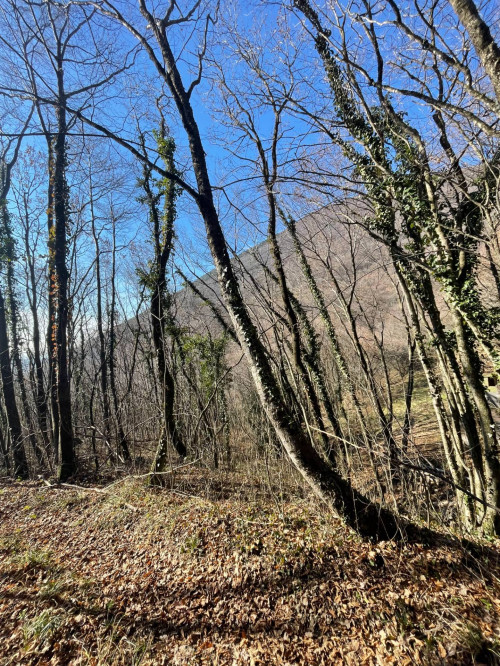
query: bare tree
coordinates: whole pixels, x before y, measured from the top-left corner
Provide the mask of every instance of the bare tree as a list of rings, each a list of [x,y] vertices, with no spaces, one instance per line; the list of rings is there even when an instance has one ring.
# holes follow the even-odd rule
[[[176,423],[174,415],[175,381],[167,360],[166,347],[169,332],[175,334],[170,305],[171,296],[168,292],[167,283],[167,268],[172,256],[175,232],[174,227],[176,215],[176,200],[181,192],[178,186],[170,179],[165,179],[159,183],[156,193],[151,178],[151,170],[146,164],[143,169],[143,176],[140,183],[144,191],[142,199],[148,206],[152,235],[154,255],[147,272],[143,272],[141,277],[151,294],[151,303],[150,307],[152,334],[157,366],[158,380],[161,390],[160,402],[163,420],[162,431],[151,472],[164,472],[168,461],[168,445],[171,443],[178,454],[183,457],[188,453]],[[166,135],[165,125],[162,118],[160,130],[157,134],[158,150],[167,170],[172,173],[176,172],[175,157],[175,141]],[[154,483],[161,483],[162,479],[160,475],[151,477]]]
[[[13,474],[22,478],[27,478],[29,474],[28,464],[23,439],[22,427],[15,395],[14,375],[12,371],[10,345],[8,335],[7,315],[5,300],[2,287],[0,290],[0,373],[2,381],[3,398],[6,412],[13,458]],[[2,264],[6,264],[7,274],[7,281],[12,290],[12,266],[14,259],[14,249],[9,226],[7,200],[11,185],[11,177],[12,169],[18,158],[22,139],[30,120],[32,111],[17,140],[8,142],[3,148],[0,169],[0,213],[3,225],[2,242]],[[9,160],[8,153],[12,143],[14,146],[13,153]]]
[[[67,259],[70,221],[67,163],[68,139],[76,121],[76,115],[67,109],[70,101],[83,106],[121,71],[129,66],[128,61],[116,68],[110,65],[112,48],[92,24],[93,12],[87,8],[50,2],[43,5],[26,0],[21,3],[9,3],[2,15],[4,26],[2,41],[5,50],[15,67],[8,75],[11,79],[5,82],[4,93],[22,99],[31,98],[36,104],[41,131],[47,141],[49,172],[48,234],[49,260],[49,317],[48,340],[50,355],[50,376],[53,438],[58,454],[58,476],[62,481],[73,475],[77,469],[72,414],[68,329],[70,325],[69,274]],[[96,45],[96,53],[90,58],[84,55],[85,39],[89,39]],[[84,69],[77,72],[79,65]]]
[[[192,105],[192,94],[202,79],[204,46],[200,50],[198,72],[189,84],[184,83],[170,39],[173,30],[203,20],[203,34],[205,39],[213,18],[209,13],[202,19],[199,1],[184,14],[176,11],[176,4],[172,2],[161,16],[155,15],[154,10],[141,0],[139,8],[142,19],[148,26],[147,31],[123,14],[118,7],[107,1],[94,4],[102,13],[119,22],[133,34],[149,56],[162,82],[169,90],[188,140],[191,161],[196,187],[190,186],[170,171],[162,170],[163,175],[184,186],[194,199],[204,222],[208,242],[216,269],[222,294],[237,337],[246,357],[262,403],[280,441],[293,463],[318,495],[333,506],[348,523],[366,535],[392,536],[399,531],[398,521],[389,511],[371,503],[330,467],[313,447],[297,420],[293,417],[284,401],[278,384],[273,374],[269,358],[243,299],[229,254],[216,207],[206,159],[206,154]]]
[[[442,426],[443,442],[450,468],[458,482],[467,486],[488,505],[486,510],[472,509],[472,526],[487,531],[494,530],[499,495],[500,465],[495,425],[486,400],[479,358],[479,348],[495,363],[498,332],[496,316],[480,297],[477,275],[478,246],[484,224],[484,210],[488,208],[490,187],[487,182],[496,171],[496,153],[481,173],[483,183],[478,192],[466,177],[447,135],[443,118],[438,111],[432,117],[440,133],[440,142],[446,156],[451,162],[451,180],[434,178],[428,147],[420,132],[395,108],[392,100],[384,93],[391,89],[385,82],[385,62],[376,27],[375,8],[366,1],[361,23],[378,63],[377,79],[349,55],[346,29],[342,23],[333,22],[340,45],[333,41],[332,30],[323,27],[318,13],[309,2],[296,1],[295,5],[307,18],[313,28],[316,48],[324,66],[332,93],[337,117],[349,135],[329,134],[351,162],[372,207],[372,212],[366,219],[370,233],[389,248],[397,275],[406,297],[422,363],[426,368],[438,418]],[[450,416],[446,415],[421,337],[419,315],[430,327],[438,350],[442,375],[450,403]],[[434,290],[436,281],[440,285],[454,325],[454,343],[447,337]],[[400,93],[440,105],[440,97],[429,93],[428,82],[422,82],[422,89],[412,92],[401,89]],[[395,14],[395,24],[420,44],[420,37],[405,22],[394,2],[390,4]],[[491,106],[480,89],[468,80],[465,92]],[[360,78],[369,82],[378,105],[374,107],[361,87]],[[466,451],[465,436],[472,459],[473,471],[467,476]],[[444,78],[439,67],[435,65],[442,95]],[[479,113],[473,120],[481,129],[486,123]],[[438,39],[437,27],[430,15],[429,24],[435,28],[434,37]],[[456,198],[451,197],[443,183],[448,185]],[[417,303],[421,313],[415,312],[413,300]],[[461,67],[455,57],[451,65]],[[396,161],[388,152],[394,148]],[[438,108],[449,111],[445,103]],[[469,516],[470,505],[463,508]]]

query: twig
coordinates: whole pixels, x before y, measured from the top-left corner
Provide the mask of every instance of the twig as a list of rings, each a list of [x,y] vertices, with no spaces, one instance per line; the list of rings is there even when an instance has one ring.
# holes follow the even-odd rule
[[[443,472],[436,468],[429,466],[424,467],[408,462],[402,460],[398,458],[394,458],[392,462],[398,466],[407,468],[424,473],[441,480],[455,489],[463,493],[472,499],[485,507],[494,510],[500,516],[500,509],[494,505],[481,498],[462,486],[456,483]],[[325,433],[328,436],[347,443],[356,448],[361,448],[353,443],[324,430],[311,426],[310,427],[314,430]],[[374,451],[374,453],[380,457],[385,457],[386,454]]]
[[[157,476],[170,474],[180,469],[185,467],[190,466],[201,460],[201,458],[199,458],[189,462],[170,469],[166,471],[162,472],[149,472],[144,474],[138,475],[129,475],[118,480],[113,482],[106,487],[107,490],[112,487],[129,479],[137,479],[146,478],[152,476]]]
[[[74,484],[65,483],[55,484],[51,484],[44,479],[44,482],[49,488],[56,489],[63,487],[66,488],[75,489],[81,491],[88,491],[103,494],[109,495],[115,497],[120,500],[123,505],[124,506],[135,512],[139,511],[139,508],[135,506],[123,501],[116,495],[114,495],[107,490],[102,488],[90,487],[79,486]]]

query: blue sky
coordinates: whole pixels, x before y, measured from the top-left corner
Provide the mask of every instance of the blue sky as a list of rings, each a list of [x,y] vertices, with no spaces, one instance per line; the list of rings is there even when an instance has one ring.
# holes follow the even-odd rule
[[[259,108],[258,91],[246,66],[235,56],[229,29],[238,24],[240,35],[259,46],[261,58],[267,72],[283,75],[286,71],[280,57],[297,49],[300,60],[301,91],[309,96],[308,102],[321,108],[319,101],[327,90],[310,38],[299,34],[297,17],[289,16],[288,25],[283,20],[283,14],[276,4],[254,1],[244,5],[231,3],[222,5],[220,20],[215,32],[211,34],[208,56],[221,64],[232,85],[248,96],[245,104],[253,103],[254,117],[262,138],[269,137],[273,116],[263,107]],[[215,187],[242,179],[227,189],[226,196],[216,189],[216,196],[229,241],[239,251],[262,239],[266,220],[266,210],[262,198],[262,189],[258,189],[259,174],[247,160],[255,155],[255,148],[247,141],[237,142],[237,131],[226,128],[215,109],[220,106],[220,98],[213,86],[214,69],[207,65],[202,83],[193,93],[193,106],[204,142],[212,182]],[[94,109],[88,108],[86,113],[128,140],[137,141],[137,124],[144,131],[150,132],[157,127],[158,117],[155,107],[155,99],[161,92],[161,80],[145,52],[137,52],[135,66],[101,91]],[[116,146],[104,148],[104,152],[109,151],[109,165],[116,161],[116,183],[120,173],[125,174],[123,181],[113,194],[114,204],[129,210],[122,231],[122,242],[135,240],[140,251],[147,255],[146,211],[141,211],[134,201],[139,192],[134,186],[141,169],[127,151]],[[179,202],[178,235],[184,247],[186,260],[195,256],[201,270],[210,269],[211,263],[204,240],[202,224],[195,206],[185,193]],[[307,122],[290,113],[286,117],[287,134],[282,138],[280,155],[283,161],[302,145],[312,153],[322,148],[318,134],[307,134]],[[116,26],[109,33],[109,22],[103,19],[103,25],[96,31],[101,38],[108,41],[110,59],[123,63],[126,54],[137,46],[136,40],[124,29]],[[182,53],[180,66],[185,82],[193,79],[196,63],[196,53],[200,41],[198,32],[186,45],[182,41],[184,33],[176,28],[172,36],[173,49]],[[391,27],[378,28],[395,64],[404,63],[404,59],[414,55],[410,43]],[[186,179],[192,180],[186,138],[174,109],[170,115],[167,107],[167,115],[172,133],[177,140],[179,166],[186,169]],[[411,122],[425,130],[430,109],[408,98],[396,99],[397,104],[406,111]],[[370,50],[360,51],[360,28],[355,30],[347,19],[346,29],[348,41],[362,64],[373,74],[374,63]],[[69,87],[84,83],[84,72],[68,64],[67,80]],[[402,71],[393,70],[392,81],[395,85],[404,85]],[[28,142],[45,149],[43,139],[30,138]],[[283,173],[293,175],[294,159],[283,169]],[[129,13],[133,13],[135,5],[124,1],[121,6]],[[284,36],[288,26],[293,40],[287,45]],[[351,3],[351,12],[359,11],[361,4]],[[383,20],[390,17],[385,9],[377,18]],[[136,16],[137,23],[142,31],[146,22]],[[233,146],[237,146],[237,155],[230,154]],[[238,206],[233,208],[228,203],[228,197]],[[71,154],[78,155],[74,142]],[[325,111],[326,117],[331,111],[327,106]],[[408,3],[400,3],[403,11]],[[318,197],[318,205],[326,201]],[[444,36],[452,32],[445,28]]]

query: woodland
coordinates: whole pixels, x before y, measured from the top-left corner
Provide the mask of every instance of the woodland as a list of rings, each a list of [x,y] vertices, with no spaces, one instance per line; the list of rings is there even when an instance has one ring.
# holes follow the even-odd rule
[[[252,664],[500,664],[500,5],[494,0],[137,0],[0,0],[0,664]]]

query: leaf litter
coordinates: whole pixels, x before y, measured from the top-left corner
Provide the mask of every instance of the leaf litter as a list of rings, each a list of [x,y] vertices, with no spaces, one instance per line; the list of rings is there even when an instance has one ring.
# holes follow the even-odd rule
[[[233,498],[212,501],[149,488],[136,480],[122,484],[116,497],[70,489],[50,488],[31,482],[0,486],[0,666],[32,664],[71,666],[121,664],[225,665],[360,664],[500,664],[500,549],[497,544],[478,545],[473,552],[445,538],[433,544],[364,543],[312,499],[288,501],[278,509],[272,501],[246,502]]]

